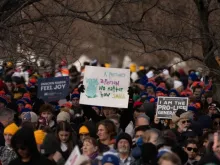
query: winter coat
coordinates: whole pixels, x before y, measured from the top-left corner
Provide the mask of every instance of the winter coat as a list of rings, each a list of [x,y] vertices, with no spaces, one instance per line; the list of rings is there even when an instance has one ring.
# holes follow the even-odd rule
[[[3,136],[4,132],[4,127],[2,123],[0,121],[0,146],[5,146],[5,142],[4,135]]]
[[[219,165],[220,164],[220,160],[212,153],[213,154],[209,154],[205,156],[199,161],[197,165],[209,165],[207,164],[214,165]]]
[[[8,165],[10,162],[11,161],[15,159],[16,157],[17,159],[17,156],[14,150],[8,146],[4,146],[0,147],[0,160],[2,164],[3,165]]]
[[[45,157],[40,154],[37,148],[37,147],[34,135],[33,129],[32,129],[28,127],[22,127],[22,128],[18,130],[14,136],[12,137],[11,142],[12,147],[15,151],[16,152],[18,157],[9,163],[9,165],[55,165],[55,163],[49,160]],[[17,151],[17,145],[21,145],[21,144],[25,147],[27,147],[29,152],[31,156],[30,161],[28,162],[22,162],[21,158]]]

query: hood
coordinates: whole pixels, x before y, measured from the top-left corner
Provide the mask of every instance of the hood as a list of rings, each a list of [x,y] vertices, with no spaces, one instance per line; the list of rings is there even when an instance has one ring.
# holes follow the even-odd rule
[[[30,153],[33,159],[34,156],[35,157],[41,156],[40,155],[38,151],[34,135],[34,132],[32,128],[26,127],[22,127],[22,128],[18,130],[14,136],[12,137],[11,142],[12,148],[14,149],[18,156],[19,156],[19,155],[16,150],[17,146],[16,148],[17,145],[22,145],[28,148]]]

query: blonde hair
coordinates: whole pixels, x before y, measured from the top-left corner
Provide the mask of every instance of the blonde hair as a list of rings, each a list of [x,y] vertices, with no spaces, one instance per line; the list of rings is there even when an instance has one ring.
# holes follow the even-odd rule
[[[160,158],[158,162],[158,165],[161,165],[164,160],[166,161],[170,161],[171,162],[175,165],[181,165],[181,161],[179,157],[174,153],[166,153],[164,154],[160,157]]]

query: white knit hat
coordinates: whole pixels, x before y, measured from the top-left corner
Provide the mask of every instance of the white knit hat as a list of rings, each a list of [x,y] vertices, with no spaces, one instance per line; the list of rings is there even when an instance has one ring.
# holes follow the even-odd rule
[[[57,122],[60,121],[68,121],[66,122],[70,123],[70,114],[68,112],[62,111],[57,115]]]
[[[155,76],[154,75],[153,71],[150,71],[146,74],[147,78],[151,78]]]
[[[174,88],[177,89],[182,86],[183,86],[183,83],[181,81],[175,80],[174,81]]]
[[[32,112],[26,112],[22,113],[21,117],[22,115],[22,121],[30,121],[32,123],[37,123],[38,121],[38,117],[36,113]]]
[[[166,69],[164,69],[163,72],[164,75],[169,75],[169,71]]]

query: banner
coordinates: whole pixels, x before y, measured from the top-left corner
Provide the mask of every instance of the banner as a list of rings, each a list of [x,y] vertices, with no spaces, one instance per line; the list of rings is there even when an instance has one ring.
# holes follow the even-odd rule
[[[85,87],[85,92],[81,93],[80,100],[80,104],[94,105],[99,106],[111,107],[122,108],[127,108],[128,106],[129,95],[128,94],[128,88],[130,84],[130,70],[128,69],[124,69],[108,68],[100,67],[86,66],[85,70],[84,79],[83,83]]]
[[[172,119],[172,115],[179,109],[182,109],[186,111],[188,110],[188,98],[186,97],[158,97],[157,106],[157,114],[156,112],[157,118]]]
[[[75,147],[71,153],[65,164],[66,165],[74,165],[76,162],[80,157],[81,156],[80,151],[78,146],[75,146]]]
[[[47,102],[53,101],[57,101],[61,99],[63,99],[68,95],[69,89],[69,77],[54,77],[52,78],[42,78],[38,79],[38,98],[45,100],[43,101],[49,101]]]

